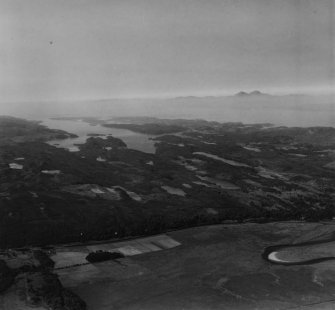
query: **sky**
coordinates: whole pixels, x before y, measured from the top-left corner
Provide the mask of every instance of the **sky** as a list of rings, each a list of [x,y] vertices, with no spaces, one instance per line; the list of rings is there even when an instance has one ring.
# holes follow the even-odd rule
[[[69,100],[133,97],[151,97],[189,95],[223,95],[243,90],[250,91],[256,89],[271,93],[328,92],[335,88],[335,57],[335,0],[89,0],[0,0],[0,101]]]

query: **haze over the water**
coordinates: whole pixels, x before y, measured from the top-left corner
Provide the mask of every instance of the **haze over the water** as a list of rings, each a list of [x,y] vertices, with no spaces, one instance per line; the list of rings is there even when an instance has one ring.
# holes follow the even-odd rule
[[[78,113],[89,114],[103,114],[108,104],[95,108],[91,105],[77,103],[81,100],[97,100],[105,98],[163,98],[189,95],[198,96],[217,96],[258,89],[266,93],[277,94],[301,93],[318,95],[334,92],[334,0],[100,0],[0,0],[0,113],[42,115]],[[199,117],[223,120],[282,121],[275,118],[276,111],[267,109],[269,117],[263,112],[256,114],[263,106],[238,106],[229,112],[204,100],[196,102],[202,109],[188,106],[189,98],[175,106],[168,100],[149,105],[137,104],[144,101],[119,101],[108,109],[115,114],[126,114]],[[330,96],[320,108],[324,114],[320,119],[320,124],[332,124],[333,120],[328,114],[333,111],[332,107],[334,96]],[[298,112],[310,108],[310,100],[291,98],[289,106]],[[272,101],[272,108],[281,109],[277,104],[284,104],[284,99]],[[319,105],[319,99],[314,96],[313,103]],[[52,105],[40,103],[51,100]],[[221,111],[215,113],[214,106]],[[309,106],[303,106],[308,100]],[[254,112],[245,112],[252,108]],[[313,121],[317,123],[318,116]]]

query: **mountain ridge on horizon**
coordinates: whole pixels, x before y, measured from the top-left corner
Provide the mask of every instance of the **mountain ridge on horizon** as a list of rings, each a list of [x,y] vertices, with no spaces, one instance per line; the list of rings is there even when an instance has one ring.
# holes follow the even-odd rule
[[[250,93],[243,91],[241,91],[235,94],[234,96],[245,96],[243,97],[250,96],[273,96],[271,95],[266,93],[262,93],[262,92],[258,90],[256,90],[249,92]]]
[[[291,94],[275,95],[264,93],[258,90],[255,90],[253,91],[248,92],[244,91],[240,91],[237,93],[230,95],[220,95],[214,96],[216,95],[195,96],[197,95],[179,96],[172,98],[174,99],[203,99],[227,97],[227,98],[232,97],[248,97],[267,96],[291,96]]]

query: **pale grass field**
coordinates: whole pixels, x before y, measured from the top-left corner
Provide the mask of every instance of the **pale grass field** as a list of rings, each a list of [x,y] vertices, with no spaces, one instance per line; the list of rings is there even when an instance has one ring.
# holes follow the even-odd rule
[[[119,252],[126,256],[130,256],[139,255],[145,253],[158,251],[175,247],[180,245],[179,242],[166,235],[151,236],[153,237],[140,238],[133,240],[120,242],[96,244],[92,245],[87,245],[64,248],[60,248],[56,250],[56,254],[51,257],[55,264],[55,269],[69,267],[76,265],[87,264],[86,256],[91,252],[100,251]]]

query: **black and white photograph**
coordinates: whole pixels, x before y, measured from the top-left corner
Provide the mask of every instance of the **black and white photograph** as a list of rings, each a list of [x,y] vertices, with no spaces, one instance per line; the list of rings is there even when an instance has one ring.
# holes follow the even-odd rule
[[[0,0],[0,310],[335,310],[335,0]]]

